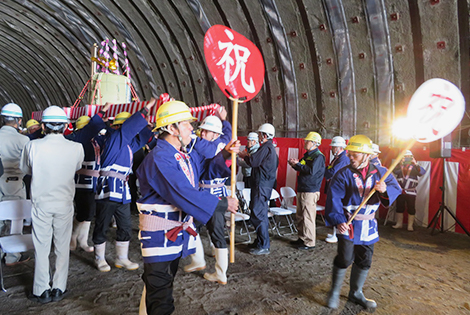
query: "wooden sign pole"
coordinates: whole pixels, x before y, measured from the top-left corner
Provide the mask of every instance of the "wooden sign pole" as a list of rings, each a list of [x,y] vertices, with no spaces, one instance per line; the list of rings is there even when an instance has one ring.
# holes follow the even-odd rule
[[[380,180],[380,182],[384,182],[387,177],[391,174],[395,168],[401,161],[404,156],[405,155],[407,150],[410,150],[415,143],[416,141],[414,138],[413,140],[409,142],[406,148],[400,153],[392,164],[388,169],[386,173],[384,174]],[[371,190],[367,196],[361,203],[350,218],[347,223],[348,227],[349,226],[362,207],[363,207],[376,191],[375,188]]]
[[[235,214],[231,212],[230,221],[230,263],[235,263]],[[236,184],[237,162],[237,154],[234,152],[232,152],[232,158],[231,156],[232,161],[231,168],[231,197],[236,199]],[[232,99],[233,103],[232,112],[232,139],[237,139],[238,114],[238,103],[239,103],[238,99]]]

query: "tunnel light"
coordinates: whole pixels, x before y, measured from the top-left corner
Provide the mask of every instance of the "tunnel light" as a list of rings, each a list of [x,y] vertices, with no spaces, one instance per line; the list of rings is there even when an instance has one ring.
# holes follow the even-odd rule
[[[411,139],[415,133],[414,126],[413,122],[411,121],[407,118],[398,118],[400,119],[396,119],[392,126],[392,132],[394,137],[398,139],[403,140]]]

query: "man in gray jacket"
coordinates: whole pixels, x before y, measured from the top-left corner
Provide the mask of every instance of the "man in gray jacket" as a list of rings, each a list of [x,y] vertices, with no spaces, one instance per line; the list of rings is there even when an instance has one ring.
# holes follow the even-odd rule
[[[42,126],[46,135],[43,139],[38,139],[28,143],[22,153],[20,167],[26,174],[32,175],[31,187],[33,235],[33,241],[35,249],[35,266],[33,290],[30,299],[43,303],[54,301],[60,301],[63,297],[66,290],[69,262],[69,246],[71,237],[73,216],[74,212],[73,203],[75,191],[75,184],[74,180],[75,172],[81,168],[84,157],[84,151],[80,143],[73,142],[65,139],[63,133],[68,121],[64,111],[56,106],[51,106],[43,112]],[[52,290],[50,284],[50,265],[49,258],[52,242],[54,242],[54,251],[56,255],[55,270],[52,280]]]
[[[0,130],[0,152],[4,169],[4,173],[0,178],[0,201],[9,200],[17,200],[26,199],[26,190],[23,181],[24,173],[20,170],[19,165],[21,153],[25,145],[29,142],[29,138],[18,132],[20,126],[22,121],[22,109],[16,104],[10,103],[3,106],[1,112],[1,120],[2,126]],[[28,255],[19,253],[10,253],[5,256],[5,265],[10,266],[30,260]],[[5,221],[0,221],[0,233],[3,228]]]

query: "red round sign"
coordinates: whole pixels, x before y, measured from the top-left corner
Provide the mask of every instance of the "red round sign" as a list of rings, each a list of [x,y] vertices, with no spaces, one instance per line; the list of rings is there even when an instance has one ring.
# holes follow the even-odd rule
[[[238,99],[242,102],[246,102],[252,99],[258,93],[262,86],[264,81],[264,62],[260,52],[254,44],[242,35],[222,25],[213,25],[206,33],[204,39],[204,51],[206,62],[211,73],[219,87],[227,97]]]

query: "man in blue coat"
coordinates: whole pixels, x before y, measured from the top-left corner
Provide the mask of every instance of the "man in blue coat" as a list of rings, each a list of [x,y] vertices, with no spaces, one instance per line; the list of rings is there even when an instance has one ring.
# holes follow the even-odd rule
[[[328,186],[330,181],[336,172],[350,163],[345,151],[346,143],[344,138],[340,136],[335,136],[332,140],[330,147],[334,157],[331,161],[329,165],[325,170],[324,179],[325,177],[325,183],[324,192],[328,195]],[[328,234],[325,241],[329,243],[337,243],[336,228],[337,227],[333,227],[333,234]]]
[[[273,125],[266,123],[259,127],[258,131],[260,147],[254,154],[249,155],[245,152],[241,152],[239,156],[244,159],[247,164],[252,167],[251,184],[250,208],[252,211],[251,220],[257,232],[257,238],[254,243],[250,253],[254,255],[266,255],[270,254],[270,247],[269,228],[268,213],[269,209],[268,202],[271,196],[272,190],[276,181],[276,173],[279,162],[273,143],[273,139],[275,135],[275,129]]]
[[[96,114],[91,118],[87,116],[82,116],[77,119],[75,131],[71,134],[67,135],[66,138],[73,141],[81,144],[85,153],[85,158],[81,168],[75,177],[75,187],[76,191],[74,199],[76,215],[73,228],[72,237],[70,243],[70,249],[75,250],[78,246],[87,252],[94,252],[94,247],[88,245],[88,238],[91,221],[95,218],[96,206],[95,197],[97,178],[99,177],[100,161],[100,145],[97,140],[100,130],[107,128],[103,118],[105,112],[109,109],[110,105],[108,103],[100,109],[100,112]]]
[[[180,259],[194,253],[197,234],[193,219],[205,224],[214,216],[224,217],[225,211],[236,212],[238,208],[238,199],[229,197],[218,197],[205,190],[199,190],[198,184],[200,175],[205,169],[205,157],[196,150],[186,153],[186,147],[191,141],[191,135],[192,129],[191,122],[195,120],[185,103],[178,101],[171,101],[164,104],[158,109],[156,126],[155,130],[159,133],[156,147],[146,157],[137,171],[137,175],[141,188],[142,197],[138,201],[140,229],[139,235],[144,263],[144,273],[142,277],[145,285],[141,306],[146,305],[145,309],[149,315],[157,314],[161,315],[170,314],[174,311],[173,284]],[[230,151],[234,143],[232,140],[213,160],[208,167],[219,167],[226,168],[225,162],[230,156]],[[238,152],[240,142],[236,141],[234,151]]]
[[[128,118],[124,117],[117,122],[119,113],[114,122],[115,128],[117,124],[122,125],[107,136],[100,157],[100,175],[97,180],[96,191],[96,217],[93,238],[95,253],[95,263],[99,271],[107,272],[111,269],[105,260],[106,234],[112,218],[114,216],[117,224],[116,239],[116,255],[115,266],[119,268],[125,268],[129,270],[136,270],[140,266],[128,259],[128,250],[132,232],[130,206],[131,198],[128,181],[128,176],[131,171],[133,162],[133,153],[140,149],[143,145],[151,139],[152,131],[148,127],[147,117],[150,109],[155,105],[156,101],[153,97],[150,102],[143,108]]]
[[[337,308],[339,304],[340,291],[347,268],[352,264],[350,283],[349,300],[368,308],[375,308],[377,305],[375,301],[365,298],[362,289],[372,262],[374,245],[379,239],[377,222],[374,216],[381,203],[388,207],[397,197],[402,192],[394,176],[390,174],[384,181],[380,182],[381,177],[387,172],[386,168],[371,164],[369,158],[372,153],[372,141],[365,135],[356,135],[351,138],[346,148],[350,161],[350,165],[339,170],[331,180],[325,209],[325,213],[328,225],[336,226],[338,233],[338,247],[337,254],[334,260],[332,284],[327,303],[329,308]],[[352,222],[351,227],[346,224],[348,220],[372,189],[377,190],[359,212]]]

